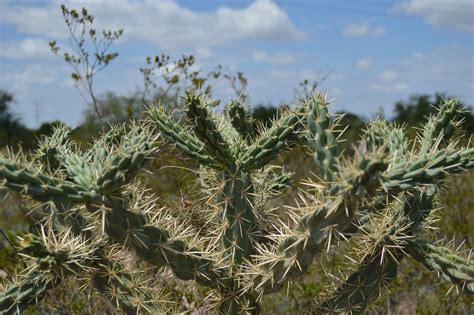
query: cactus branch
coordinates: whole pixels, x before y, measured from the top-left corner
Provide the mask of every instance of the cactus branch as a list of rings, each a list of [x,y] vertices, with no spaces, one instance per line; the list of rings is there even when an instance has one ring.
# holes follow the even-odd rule
[[[238,170],[236,174],[225,174],[222,176],[229,177],[225,179],[225,186],[222,194],[222,198],[223,205],[221,211],[223,226],[222,238],[224,246],[228,251],[226,255],[239,265],[242,263],[244,258],[249,259],[253,252],[252,240],[251,236],[255,230],[255,216],[252,208],[253,200],[253,187],[250,175]]]
[[[351,274],[343,284],[333,293],[332,297],[325,301],[320,306],[321,310],[329,313],[334,312],[338,313],[349,312],[355,314],[362,314],[370,301],[379,295],[384,287],[396,277],[398,265],[410,249],[413,235],[433,208],[433,198],[435,191],[432,186],[422,191],[417,191],[411,196],[403,196],[402,200],[394,202],[396,207],[394,214],[379,214],[383,219],[377,223],[367,222],[367,227],[361,226],[361,230],[375,238],[377,242],[373,244],[363,236],[360,240],[361,248],[356,248],[357,252],[365,253],[358,270]]]
[[[50,137],[44,137],[40,143],[36,153],[38,160],[45,164],[49,173],[56,169],[63,166],[64,161],[70,152],[71,148],[71,144],[69,140],[70,135],[71,131],[66,125],[60,125],[54,128],[53,133]]]
[[[48,277],[44,277],[43,273],[39,271],[32,271],[20,282],[8,287],[6,291],[0,294],[0,313],[7,315],[20,314],[27,306],[37,304],[44,296],[47,290],[57,286],[61,281],[58,279],[49,279]]]
[[[366,262],[363,262],[357,271],[350,275],[343,285],[339,287],[332,297],[324,302],[319,306],[319,310],[323,313],[337,314],[341,313],[354,314],[362,314],[367,306],[373,299],[376,296],[386,287],[387,283],[394,279],[397,275],[398,261],[391,257],[384,260],[379,256],[368,258]]]
[[[474,263],[471,258],[467,258],[457,255],[447,248],[435,246],[417,238],[416,240],[408,240],[407,245],[407,249],[410,255],[417,261],[421,263],[430,270],[436,271],[447,281],[457,285],[470,294],[474,294]]]
[[[169,266],[178,278],[184,280],[194,280],[201,285],[216,288],[226,285],[226,279],[224,271],[215,269],[212,261],[201,256],[201,252],[194,248],[190,248],[182,241],[169,238],[169,232],[161,228],[147,224],[147,219],[143,214],[127,210],[124,204],[119,200],[107,198],[102,205],[88,204],[88,208],[90,212],[105,211],[105,220],[104,225],[105,231],[111,239],[125,246],[134,250],[138,256],[154,266],[158,267]]]
[[[308,144],[314,154],[314,161],[322,179],[329,182],[333,182],[336,179],[334,173],[338,170],[337,159],[339,153],[336,139],[333,133],[334,125],[327,109],[327,104],[325,96],[319,96],[314,96],[309,100],[310,106],[310,110],[307,118],[308,128],[307,139],[308,137]]]
[[[240,158],[240,164],[242,168],[248,171],[260,168],[267,164],[272,160],[285,148],[290,148],[296,144],[298,140],[298,131],[302,126],[305,119],[304,106],[296,111],[288,113],[282,116],[273,126],[258,137],[253,144],[249,146],[247,151],[244,152]]]
[[[365,141],[366,149],[370,151],[379,148],[384,147],[385,151],[390,155],[393,163],[402,163],[407,157],[408,149],[408,145],[404,131],[400,128],[396,127],[393,123],[388,123],[381,120],[375,120],[370,122],[366,131],[365,132]]]
[[[73,182],[46,174],[30,165],[26,165],[22,163],[0,157],[0,178],[3,182],[3,185],[15,191],[30,195],[34,198],[41,201],[46,200],[53,200],[78,203],[87,201],[90,197],[89,192],[82,186]]]
[[[224,166],[231,167],[234,163],[234,158],[230,152],[229,145],[223,137],[217,127],[213,119],[204,96],[197,96],[190,92],[188,92],[185,98],[185,102],[187,106],[187,116],[193,123],[196,136],[203,142],[205,147],[209,154],[215,156]]]
[[[367,158],[362,158],[358,166],[358,175],[346,177],[344,184],[333,191],[338,191],[337,198],[330,198],[315,210],[303,216],[299,221],[294,235],[283,240],[279,246],[280,256],[273,260],[262,263],[272,275],[266,279],[260,275],[256,276],[254,281],[256,288],[263,288],[265,293],[277,292],[291,277],[303,274],[312,262],[314,256],[325,246],[328,239],[335,229],[341,231],[345,229],[351,224],[351,220],[357,209],[368,196],[373,195],[380,184],[380,176],[387,166],[380,156],[375,155]]]
[[[235,130],[239,133],[241,137],[247,141],[247,144],[251,144],[252,141],[255,137],[255,133],[254,122],[250,114],[243,106],[239,101],[232,101],[228,109],[228,113],[230,117],[231,123]]]
[[[408,190],[420,184],[429,184],[444,179],[447,174],[455,174],[474,167],[474,148],[456,150],[452,147],[448,147],[432,154],[428,157],[423,157],[417,160],[404,162],[393,165],[387,172],[384,188],[390,190]]]
[[[153,108],[148,112],[152,123],[156,125],[166,139],[177,146],[181,150],[195,159],[200,163],[207,166],[214,166],[218,165],[214,157],[208,154],[207,150],[205,150],[204,145],[200,140],[184,129],[170,118],[161,108]]]
[[[420,146],[419,154],[423,156],[433,150],[433,147],[437,148],[440,142],[446,144],[449,139],[451,138],[454,133],[455,128],[460,122],[455,120],[461,112],[458,99],[456,98],[444,100],[442,104],[438,110],[436,115],[432,115],[424,126],[420,138],[421,148]]]

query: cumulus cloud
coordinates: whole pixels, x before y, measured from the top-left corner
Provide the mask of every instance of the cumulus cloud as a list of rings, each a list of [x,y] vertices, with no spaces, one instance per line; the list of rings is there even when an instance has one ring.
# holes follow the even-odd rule
[[[411,82],[430,87],[434,90],[441,91],[449,91],[450,94],[462,97],[465,102],[469,104],[474,104],[474,92],[470,87],[474,85],[474,67],[472,50],[466,47],[456,44],[446,44],[435,48],[422,54],[418,53],[412,53],[409,57],[405,58],[401,61],[401,70],[406,78],[410,78]]]
[[[46,86],[54,84],[60,81],[60,77],[64,78],[66,76],[57,70],[47,66],[38,64],[28,64],[21,68],[14,71],[9,71],[0,77],[0,82],[8,88],[11,87],[13,90],[22,91],[22,92],[31,87]]]
[[[253,59],[255,62],[266,63],[277,65],[281,65],[292,64],[296,62],[296,60],[295,56],[281,52],[273,54],[270,54],[260,50],[258,51],[254,51],[253,55]]]
[[[423,53],[419,52],[414,52],[413,54],[412,52],[411,58],[413,58],[415,60],[422,60],[426,57],[425,56]]]
[[[19,33],[42,35],[58,38],[63,38],[67,36],[67,30],[66,28],[60,12],[59,3],[53,2],[46,6],[35,6],[27,5],[27,3],[18,3],[2,1],[0,3],[0,24],[13,25]]]
[[[120,1],[112,0],[95,1],[91,0],[86,0],[81,2],[96,18],[98,28],[125,29],[124,39],[134,39],[145,40],[166,47],[207,47],[220,46],[233,43],[239,40],[253,39],[273,41],[290,41],[303,39],[306,35],[296,28],[286,13],[277,5],[269,0],[256,0],[244,8],[235,9],[226,7],[221,7],[213,11],[194,11],[171,0],[146,0],[140,1],[124,0]],[[39,34],[55,38],[66,38],[68,34],[60,13],[59,2],[55,1],[44,7],[21,5],[0,5],[0,22],[16,27],[19,32],[31,34]],[[80,8],[76,2],[71,2],[70,7]]]
[[[430,0],[412,0],[408,2],[399,4],[394,8],[400,10],[401,10],[411,15],[417,15],[422,17],[424,21],[434,26],[446,28],[461,31],[474,32],[474,2],[471,0],[452,0],[448,2],[434,2]]]
[[[370,58],[366,57],[358,60],[355,65],[357,69],[362,70],[368,70],[372,68],[374,64],[374,61]]]
[[[399,83],[379,84],[374,84],[369,86],[369,89],[382,92],[385,93],[389,93],[404,92],[410,89],[410,86],[406,83],[399,82]]]
[[[396,71],[390,70],[386,70],[379,75],[379,79],[382,81],[386,82],[395,80],[398,76],[398,74]]]
[[[289,70],[285,71],[271,70],[267,72],[268,75],[273,78],[278,79],[288,79],[290,83],[291,82],[296,83],[301,81],[305,79],[312,80],[318,80],[321,76],[321,74],[316,72],[317,71],[310,70],[304,69],[306,70]]]
[[[352,37],[373,36],[379,36],[383,35],[385,31],[384,27],[380,26],[372,26],[368,24],[370,23],[365,22],[364,23],[358,24],[350,24],[345,26],[343,30],[343,35],[346,37]]]
[[[196,53],[197,57],[201,60],[206,60],[211,58],[214,56],[214,52],[210,49],[206,47],[199,47],[197,48],[196,49]]]
[[[18,41],[13,41],[0,43],[0,58],[15,59],[40,58],[49,57],[53,55],[49,47],[48,42],[42,39],[36,38],[28,38]]]

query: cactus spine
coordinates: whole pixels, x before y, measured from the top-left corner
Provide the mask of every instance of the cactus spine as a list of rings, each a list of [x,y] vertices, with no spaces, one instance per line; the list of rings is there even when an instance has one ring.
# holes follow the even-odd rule
[[[114,305],[128,314],[165,312],[174,306],[160,301],[159,290],[153,290],[154,281],[142,282],[150,274],[128,270],[123,259],[131,252],[153,268],[169,268],[178,279],[192,281],[211,290],[216,301],[215,308],[224,314],[259,313],[262,296],[278,291],[293,279],[304,274],[315,258],[343,243],[353,246],[355,252],[363,253],[352,273],[321,300],[316,313],[362,313],[396,275],[399,262],[407,256],[440,273],[444,279],[472,294],[474,264],[469,258],[430,243],[423,236],[424,225],[436,204],[437,184],[447,176],[474,167],[474,151],[473,147],[459,148],[452,139],[459,111],[456,100],[448,100],[427,122],[415,143],[408,143],[402,128],[380,120],[370,121],[359,148],[352,159],[342,158],[338,148],[336,129],[338,122],[329,112],[325,95],[313,95],[294,110],[284,113],[268,128],[257,128],[249,111],[239,101],[232,102],[223,115],[213,113],[206,97],[189,92],[185,95],[186,117],[178,123],[160,107],[150,108],[146,122],[114,128],[95,141],[89,150],[81,151],[69,139],[70,130],[63,126],[57,127],[51,136],[44,139],[36,152],[28,158],[7,153],[0,157],[0,178],[4,186],[31,198],[32,212],[43,238],[25,237],[21,249],[28,259],[30,271],[0,295],[0,313],[16,314],[29,305],[39,302],[46,292],[68,277],[75,277],[87,288],[105,292]],[[176,209],[159,206],[159,200],[135,178],[157,152],[155,141],[159,135],[199,164],[201,189],[192,210],[204,218],[204,226],[193,227],[192,219],[176,217]],[[276,214],[268,201],[291,183],[291,177],[270,164],[283,151],[305,142],[313,153],[318,182],[313,185],[318,191],[308,190],[296,208]]]

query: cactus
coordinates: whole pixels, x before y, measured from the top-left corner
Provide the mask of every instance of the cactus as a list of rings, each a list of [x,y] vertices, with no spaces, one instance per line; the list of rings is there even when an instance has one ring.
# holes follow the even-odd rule
[[[443,278],[472,295],[474,288],[474,263],[462,254],[430,243],[426,232],[431,212],[436,206],[437,186],[449,174],[455,174],[474,167],[474,147],[458,148],[453,136],[460,110],[456,100],[447,100],[434,116],[429,118],[418,138],[412,144],[407,140],[401,127],[379,120],[370,121],[353,158],[343,158],[338,148],[338,119],[328,111],[328,103],[324,95],[315,95],[305,100],[295,109],[282,113],[269,128],[258,128],[246,107],[234,100],[221,115],[211,112],[212,100],[188,91],[185,96],[186,113],[178,123],[161,107],[150,107],[147,120],[129,126],[115,127],[97,139],[88,150],[82,151],[69,139],[69,129],[59,125],[51,136],[43,139],[37,151],[28,156],[6,152],[0,158],[0,178],[5,187],[25,195],[41,237],[23,236],[19,248],[25,257],[28,269],[0,295],[0,313],[15,314],[40,301],[46,292],[68,278],[75,278],[85,288],[105,293],[115,307],[127,314],[138,314],[176,311],[176,305],[162,296],[157,288],[165,284],[153,278],[146,265],[155,269],[168,268],[179,280],[192,281],[210,291],[213,308],[224,314],[260,313],[263,296],[291,286],[291,280],[304,275],[315,259],[346,244],[359,259],[349,274],[319,301],[316,313],[362,313],[397,275],[399,264],[406,256],[439,273]],[[149,160],[159,156],[156,139],[163,139],[197,162],[199,169],[198,190],[189,208],[162,207],[162,202],[139,180]],[[271,206],[293,181],[292,176],[271,163],[284,151],[305,143],[313,153],[316,177],[292,208]],[[134,252],[143,270],[131,270],[125,262]],[[187,213],[200,216],[200,225]]]

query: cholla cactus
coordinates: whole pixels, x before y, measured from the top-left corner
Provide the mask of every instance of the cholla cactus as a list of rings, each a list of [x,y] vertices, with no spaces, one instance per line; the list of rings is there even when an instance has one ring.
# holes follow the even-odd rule
[[[350,274],[320,301],[316,313],[361,313],[396,275],[399,261],[408,255],[470,294],[474,292],[474,263],[467,257],[430,243],[423,237],[431,211],[436,207],[437,185],[446,175],[474,167],[474,148],[458,148],[452,138],[459,111],[456,100],[448,100],[428,122],[415,143],[408,143],[401,128],[379,120],[370,122],[355,157],[348,159],[341,157],[337,142],[337,120],[329,114],[325,97],[316,95],[304,101],[296,110],[283,113],[270,128],[257,128],[248,111],[238,102],[231,102],[224,115],[212,114],[209,99],[188,92],[186,98],[188,124],[177,122],[159,106],[151,109],[146,123],[113,129],[94,142],[90,150],[82,153],[68,140],[68,128],[60,127],[46,139],[31,158],[6,153],[0,160],[0,176],[5,186],[27,196],[31,204],[31,215],[40,227],[41,237],[23,236],[20,249],[28,261],[28,269],[0,297],[0,313],[14,314],[39,301],[48,289],[55,287],[68,276],[75,277],[87,288],[104,292],[116,306],[128,314],[172,312],[173,307],[153,288],[160,287],[144,267],[143,272],[127,269],[126,258],[133,253],[153,268],[169,268],[177,278],[209,288],[213,308],[224,314],[258,313],[263,296],[291,285],[291,280],[303,275],[316,257],[324,255],[327,250],[348,244],[360,259]],[[158,133],[199,164],[199,191],[191,206],[179,209],[158,206],[158,199],[133,177],[157,153],[155,141]],[[291,181],[291,176],[270,163],[283,151],[304,142],[312,150],[319,180],[303,193],[295,206],[273,208],[271,200],[277,198]]]

